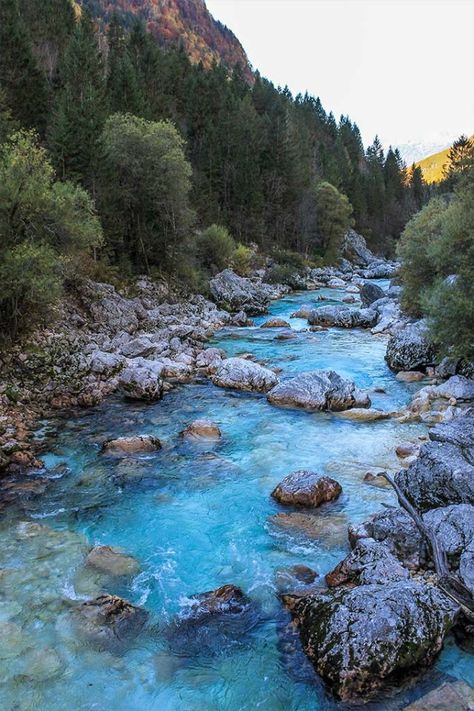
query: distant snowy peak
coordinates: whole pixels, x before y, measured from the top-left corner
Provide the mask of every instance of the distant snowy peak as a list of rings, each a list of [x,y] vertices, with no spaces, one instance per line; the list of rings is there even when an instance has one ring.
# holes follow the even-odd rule
[[[451,146],[454,139],[446,139],[441,142],[424,143],[422,142],[414,142],[398,145],[397,147],[404,162],[409,166],[420,161],[424,158],[437,153]]]

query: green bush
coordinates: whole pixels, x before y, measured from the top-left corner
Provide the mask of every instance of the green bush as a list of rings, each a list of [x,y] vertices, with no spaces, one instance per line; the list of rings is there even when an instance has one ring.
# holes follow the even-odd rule
[[[294,272],[296,270],[300,271],[304,268],[306,264],[305,259],[300,253],[288,250],[280,249],[274,249],[271,253],[272,258],[281,266],[285,266],[292,267]]]
[[[474,359],[474,202],[472,198],[474,190],[474,169],[460,177],[452,200],[434,199],[413,218],[404,230],[399,249],[399,256],[403,259],[401,275],[403,288],[402,305],[413,315],[427,315],[432,339],[441,353],[470,360]]]
[[[248,247],[240,243],[238,243],[232,255],[231,264],[234,271],[241,276],[247,276],[250,270],[254,252]]]
[[[85,261],[102,242],[102,230],[91,198],[83,188],[68,182],[57,183],[46,151],[40,146],[35,132],[21,131],[13,134],[0,148],[0,321],[3,332],[14,336],[22,328],[34,325],[35,319],[43,317],[60,292],[64,279],[77,277]]]
[[[236,247],[235,242],[225,227],[219,225],[213,224],[196,237],[196,246],[197,258],[201,266],[214,273],[221,271],[230,266]]]
[[[438,274],[438,264],[439,260],[436,256],[445,226],[448,203],[444,200],[437,198],[432,200],[409,221],[400,239],[397,252],[402,262],[400,277],[403,284],[402,306],[407,313],[416,316],[421,316],[423,312],[422,303],[424,294],[433,284]]]
[[[49,313],[49,309],[60,295],[62,282],[60,274],[60,263],[54,251],[48,246],[23,243],[3,253],[0,262],[0,324],[2,333],[15,335],[19,330],[35,324]]]

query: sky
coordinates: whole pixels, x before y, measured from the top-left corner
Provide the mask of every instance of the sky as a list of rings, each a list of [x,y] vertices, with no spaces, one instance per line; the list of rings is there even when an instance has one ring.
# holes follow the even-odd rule
[[[343,112],[359,125],[366,146],[378,133],[385,146],[415,142],[449,144],[462,133],[474,134],[474,0],[205,0],[210,12],[233,31],[242,43],[254,68],[278,85],[288,85],[293,94],[308,92],[320,97],[326,111],[332,110],[338,119]]]

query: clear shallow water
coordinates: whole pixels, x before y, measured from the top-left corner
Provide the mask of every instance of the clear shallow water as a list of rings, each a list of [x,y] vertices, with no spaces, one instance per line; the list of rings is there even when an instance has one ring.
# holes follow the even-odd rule
[[[347,552],[347,523],[361,520],[385,502],[394,503],[391,491],[364,483],[364,472],[378,467],[397,469],[398,462],[393,449],[401,439],[415,440],[426,431],[421,426],[394,422],[352,423],[336,416],[272,408],[263,396],[221,390],[205,382],[176,388],[157,404],[142,407],[111,399],[96,409],[72,413],[70,418],[45,423],[37,437],[44,439],[44,460],[53,483],[43,496],[22,512],[12,509],[0,524],[0,668],[0,707],[4,709],[154,711],[251,711],[300,711],[336,708],[317,680],[297,656],[291,674],[279,646],[279,630],[286,619],[276,596],[275,578],[279,570],[301,562],[323,575]],[[398,382],[383,364],[386,340],[363,331],[302,332],[307,323],[293,318],[294,340],[276,340],[277,331],[254,328],[222,331],[214,341],[232,355],[248,352],[282,370],[281,378],[305,370],[331,367],[366,388],[383,387],[387,393],[373,395],[374,406],[394,410],[408,400],[413,387]],[[260,607],[260,623],[236,643],[228,645],[212,656],[192,654],[187,659],[169,652],[162,629],[182,610],[188,596],[227,583],[239,585]],[[143,633],[123,656],[98,651],[83,643],[71,623],[70,600],[98,594],[103,590],[121,595],[150,611],[152,632]],[[287,511],[270,499],[270,492],[283,476],[298,468],[309,468],[332,475],[343,485],[343,497],[306,518],[272,518]],[[141,571],[131,579],[109,580],[85,570],[84,559],[92,543],[118,546],[138,560]],[[148,432],[163,440],[164,449],[156,454],[119,459],[99,453],[104,438]],[[223,440],[215,445],[184,444],[178,434],[191,420],[205,416],[219,423]],[[296,294],[273,304],[270,313],[288,318],[293,311],[324,293],[337,301],[343,293],[325,289],[315,293]],[[451,643],[440,658],[438,669],[469,680],[470,660]],[[378,708],[389,708],[385,699]],[[401,708],[401,698],[392,707]]]

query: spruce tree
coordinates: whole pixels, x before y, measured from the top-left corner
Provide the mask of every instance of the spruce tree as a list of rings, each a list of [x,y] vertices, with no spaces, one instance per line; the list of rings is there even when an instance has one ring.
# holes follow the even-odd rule
[[[107,35],[108,45],[108,60],[107,83],[109,107],[111,113],[120,112],[142,116],[144,112],[144,101],[136,70],[129,53],[125,33],[116,13],[115,13],[110,24]]]
[[[5,92],[6,102],[12,113],[13,118],[26,128],[35,128],[42,132],[45,127],[48,98],[48,88],[46,78],[38,65],[33,53],[30,35],[20,12],[17,0],[1,0],[0,7],[0,85]]]
[[[85,12],[71,36],[60,72],[62,86],[58,93],[49,134],[49,143],[56,168],[60,177],[73,179],[79,181],[94,193],[94,188],[98,157],[99,138],[106,116],[105,87],[104,68],[93,24],[89,16]]]

